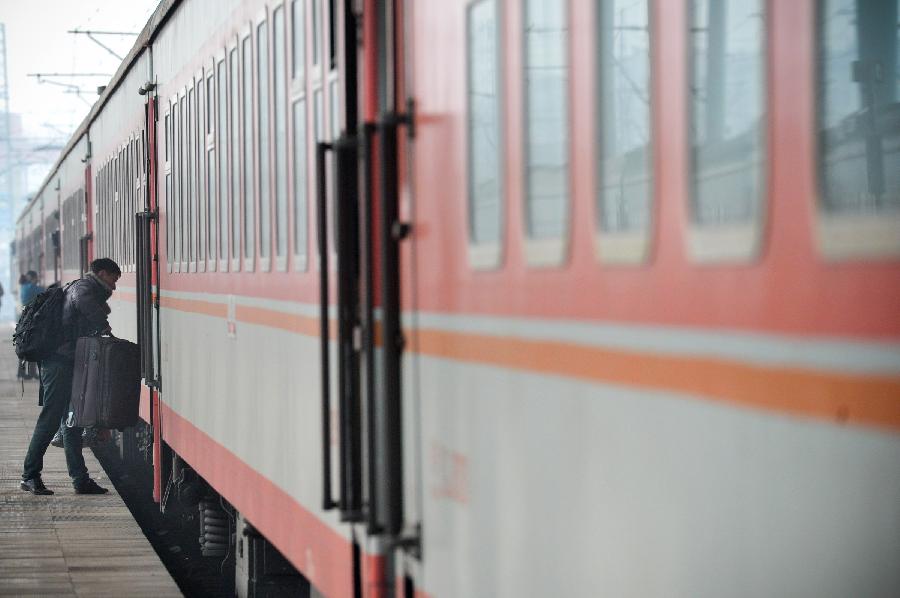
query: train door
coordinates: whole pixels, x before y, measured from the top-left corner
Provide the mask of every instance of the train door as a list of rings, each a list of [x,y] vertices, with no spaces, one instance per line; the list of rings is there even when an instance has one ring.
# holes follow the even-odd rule
[[[81,219],[83,235],[79,239],[79,264],[80,274],[83,275],[88,272],[90,262],[93,258],[93,241],[92,194],[93,190],[92,183],[90,158],[90,148],[86,159],[84,186],[83,203],[79,208],[80,209],[79,216]],[[89,149],[90,147],[90,141],[88,140],[87,144]]]
[[[141,147],[140,155],[143,162],[138,169],[140,178],[136,185],[142,201],[136,205],[135,222],[136,292],[138,344],[141,350],[141,372],[145,387],[142,394],[147,400],[149,411],[149,419],[153,435],[154,486],[153,497],[156,502],[161,501],[162,461],[162,450],[158,392],[161,385],[161,374],[159,303],[159,255],[158,250],[159,230],[158,207],[157,144],[158,97],[153,83],[147,83],[140,89],[145,98],[145,121],[140,141]],[[152,66],[149,77],[152,82]]]
[[[414,364],[404,357],[405,336],[413,329],[413,253],[409,235],[413,209],[408,172],[412,133],[411,103],[406,101],[403,67],[403,1],[385,3],[368,0],[363,7],[363,46],[359,52],[357,17],[352,0],[313,1],[312,18],[317,23],[324,13],[326,36],[313,38],[314,52],[321,52],[322,71],[313,73],[312,98],[316,150],[316,212],[320,286],[320,329],[322,367],[323,507],[337,509],[344,522],[366,524],[353,535],[357,591],[365,576],[366,595],[382,596],[395,576],[391,549],[400,545],[413,561],[418,557],[420,509],[420,462]],[[337,313],[337,343],[330,342],[332,314]],[[357,53],[364,66],[362,77],[357,77]],[[361,571],[362,549],[366,551],[366,572]],[[362,102],[358,102],[358,80],[363,82]],[[357,114],[361,107],[364,121],[360,127]],[[358,541],[367,536],[365,548]]]
[[[363,436],[360,371],[361,355],[360,216],[359,155],[361,139],[358,120],[357,15],[354,0],[313,0],[310,4],[312,43],[310,86],[313,125],[312,134],[316,142],[314,181],[316,190],[315,219],[319,268],[322,393],[323,509],[338,509],[342,521],[354,524],[365,521],[363,486]],[[361,595],[363,583],[361,533],[352,536],[354,570],[353,577],[355,595]],[[337,343],[331,343],[333,306],[337,314]]]
[[[413,105],[406,96],[404,15],[408,4],[403,0],[382,3],[371,0],[364,3],[362,64],[363,70],[362,184],[363,196],[360,204],[361,238],[361,270],[362,358],[366,468],[365,488],[368,534],[380,540],[369,543],[370,557],[382,558],[386,585],[417,567],[421,529],[420,451],[415,362],[404,351],[415,342],[415,299],[411,291],[415,277],[413,211],[409,171],[414,128]],[[409,590],[407,582],[403,588],[395,588],[395,596]]]
[[[61,251],[61,247],[60,243],[61,237],[61,180],[57,177],[54,189],[52,204],[47,223],[49,229],[47,233],[47,249],[52,252],[47,266],[52,267],[52,274],[51,279],[54,284],[59,284],[62,278]]]

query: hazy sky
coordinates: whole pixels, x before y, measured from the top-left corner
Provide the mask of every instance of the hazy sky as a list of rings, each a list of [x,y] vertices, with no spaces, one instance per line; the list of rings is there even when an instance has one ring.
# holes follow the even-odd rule
[[[68,34],[66,30],[79,29],[139,32],[160,0],[0,0],[0,19],[5,25],[11,112],[21,113],[26,135],[64,142],[89,111],[90,106],[97,98],[96,87],[106,83],[121,61],[83,35]],[[76,78],[58,77],[50,80],[83,88],[82,98],[61,86],[38,82],[27,73],[72,73],[76,72],[106,73],[108,77]],[[135,41],[135,36],[103,36],[97,38],[121,56],[125,56]]]

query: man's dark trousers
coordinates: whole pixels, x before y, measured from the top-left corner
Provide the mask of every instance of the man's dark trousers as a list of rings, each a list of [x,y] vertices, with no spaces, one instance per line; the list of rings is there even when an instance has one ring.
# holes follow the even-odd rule
[[[54,356],[41,362],[41,383],[44,389],[43,408],[38,418],[25,460],[22,478],[26,480],[39,477],[43,468],[43,457],[53,437],[67,413],[71,396],[73,375],[73,362],[63,356]],[[82,436],[83,428],[63,426],[63,437],[65,454],[69,475],[76,486],[87,481],[89,477],[82,453]]]

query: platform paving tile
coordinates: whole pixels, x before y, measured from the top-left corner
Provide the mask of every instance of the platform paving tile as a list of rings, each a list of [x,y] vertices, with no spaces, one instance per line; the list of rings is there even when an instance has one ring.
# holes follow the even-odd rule
[[[90,475],[112,492],[101,496],[76,495],[69,479],[62,450],[50,446],[45,457],[42,477],[47,487],[55,491],[54,496],[36,496],[23,492],[19,487],[22,462],[39,408],[36,403],[37,383],[26,381],[24,397],[21,385],[15,379],[15,363],[10,342],[0,342],[0,596],[85,597],[165,598],[182,595],[91,452],[85,449],[84,455]],[[0,338],[10,338],[12,331],[0,325]]]

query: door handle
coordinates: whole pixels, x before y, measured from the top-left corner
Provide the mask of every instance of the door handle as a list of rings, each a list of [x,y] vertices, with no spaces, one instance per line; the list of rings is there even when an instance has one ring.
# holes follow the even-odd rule
[[[322,487],[323,491],[322,506],[323,510],[329,510],[337,506],[333,498],[331,484],[331,434],[330,389],[329,286],[328,248],[327,237],[328,232],[326,162],[327,153],[332,150],[332,144],[325,142],[318,142],[316,146],[317,230],[317,244],[319,260],[320,310],[321,395],[322,441]]]

